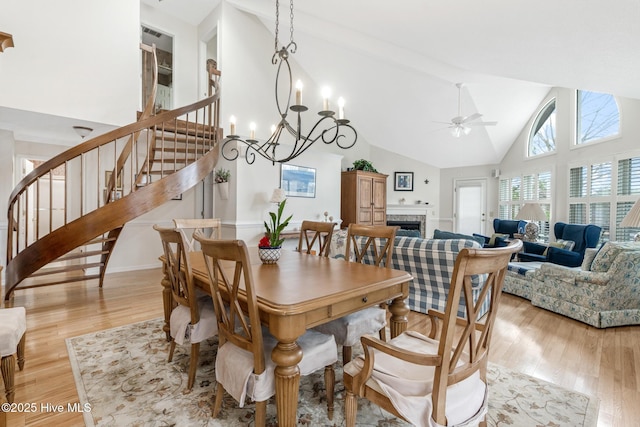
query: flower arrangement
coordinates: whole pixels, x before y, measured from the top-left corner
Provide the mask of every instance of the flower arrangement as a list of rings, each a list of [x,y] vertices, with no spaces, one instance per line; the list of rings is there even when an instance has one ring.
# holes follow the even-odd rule
[[[215,170],[215,172],[214,179],[215,183],[219,183],[228,182],[230,178],[230,171],[222,168]]]
[[[280,233],[285,229],[292,217],[292,214],[283,221],[282,220],[282,216],[286,203],[286,199],[279,203],[278,204],[278,209],[277,213],[269,212],[270,222],[265,221],[264,224],[266,232],[264,237],[260,241],[258,246],[261,248],[272,247],[270,248],[280,247],[285,240],[280,238]]]

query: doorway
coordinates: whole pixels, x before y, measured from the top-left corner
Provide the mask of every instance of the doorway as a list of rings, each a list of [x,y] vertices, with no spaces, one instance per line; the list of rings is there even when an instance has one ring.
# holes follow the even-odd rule
[[[142,43],[150,46],[155,44],[158,64],[158,84],[155,105],[155,111],[168,110],[173,109],[173,37],[161,32],[143,25],[141,28],[141,39]],[[142,59],[142,101],[143,109],[151,92],[153,83],[151,72],[151,64],[145,61],[143,54]]]
[[[65,177],[65,165],[61,165],[39,179],[34,187],[35,191],[27,191],[28,197],[19,217],[24,218],[24,226],[20,228],[20,241],[27,245],[31,244],[41,236],[45,235],[65,224],[65,188],[66,184]],[[20,166],[16,171],[16,182],[18,182],[46,160],[18,156],[17,160]]]
[[[486,190],[487,184],[486,179],[469,179],[467,180],[456,180],[454,186],[454,198],[455,204],[454,208],[455,228],[455,232],[463,234],[472,235],[473,233],[486,234]]]

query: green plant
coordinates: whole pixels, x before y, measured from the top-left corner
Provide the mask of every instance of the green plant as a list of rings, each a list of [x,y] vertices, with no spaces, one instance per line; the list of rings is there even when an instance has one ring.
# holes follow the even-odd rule
[[[222,168],[215,170],[215,174],[214,179],[215,183],[219,183],[228,182],[230,178],[230,171]]]
[[[280,233],[285,229],[292,217],[292,214],[283,221],[281,221],[283,212],[286,204],[286,199],[278,204],[278,209],[277,214],[269,211],[270,221],[269,225],[265,220],[264,224],[266,231],[266,236],[260,241],[259,246],[262,247],[268,246],[269,247],[280,247],[285,240],[280,238]],[[264,244],[268,241],[268,245]]]
[[[370,161],[364,160],[365,159],[360,159],[353,162],[353,166],[355,170],[359,170],[373,172],[378,172],[373,166]]]

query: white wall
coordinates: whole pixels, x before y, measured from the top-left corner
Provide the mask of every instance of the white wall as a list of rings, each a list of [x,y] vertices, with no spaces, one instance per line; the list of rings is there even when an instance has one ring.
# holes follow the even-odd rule
[[[430,207],[437,210],[439,205],[440,191],[440,169],[436,167],[412,158],[394,153],[372,145],[370,148],[371,155],[370,159],[375,168],[381,173],[389,175],[387,182],[387,204],[398,204],[400,199],[404,198],[407,205],[416,203],[419,199],[422,203],[428,202]],[[394,172],[414,172],[414,187],[413,191],[394,191]],[[429,183],[424,183],[427,178]]]
[[[449,168],[441,169],[440,184],[440,215],[438,228],[447,231],[455,231],[454,206],[455,206],[454,189],[455,181],[463,179],[485,179],[487,183],[486,194],[487,210],[486,214],[487,218],[487,223],[485,226],[485,233],[493,233],[492,220],[497,214],[498,210],[498,180],[491,177],[492,170],[498,168],[498,165],[485,165],[481,166],[460,168]]]
[[[273,35],[256,17],[247,14],[224,2],[196,28],[180,22],[144,6],[140,9],[123,0],[109,2],[108,13],[93,3],[85,18],[93,32],[110,35],[96,41],[85,27],[74,27],[77,16],[67,17],[61,8],[51,9],[47,21],[55,21],[57,27],[69,24],[68,36],[76,45],[74,50],[82,50],[90,44],[103,54],[99,59],[87,55],[81,65],[90,64],[77,70],[66,66],[75,62],[61,54],[51,59],[62,71],[58,81],[64,91],[78,97],[74,104],[93,121],[113,108],[127,117],[126,124],[137,109],[139,100],[139,26],[143,23],[174,36],[175,50],[175,106],[185,105],[198,98],[197,82],[207,56],[198,56],[202,42],[217,34],[218,40],[218,65],[222,72],[222,124],[227,129],[230,114],[238,116],[238,134],[247,135],[249,121],[258,123],[257,136],[261,140],[269,135],[269,126],[278,119],[274,96],[276,67],[270,63],[273,52]],[[392,153],[370,145],[360,134],[356,146],[349,150],[341,150],[333,145],[326,146],[320,142],[305,154],[291,163],[316,168],[318,184],[316,199],[290,198],[286,210],[294,215],[292,229],[304,219],[322,219],[324,210],[338,219],[340,208],[340,171],[352,166],[353,161],[362,158],[370,160],[380,172],[388,174],[388,202],[395,205],[402,196],[408,205],[418,200],[427,201],[445,221],[452,216],[452,178],[488,176],[495,166],[443,171],[417,159]],[[251,244],[256,243],[263,230],[262,223],[274,206],[267,202],[274,188],[279,186],[280,168],[260,159],[252,166],[246,165],[243,159],[226,163],[222,158],[217,166],[231,170],[230,200],[221,200],[214,186],[214,214],[223,219],[223,236],[244,238]],[[197,217],[202,209],[197,203],[201,195],[192,190],[183,195],[183,200],[169,203],[128,224],[125,228],[110,262],[109,271],[155,265],[160,249],[152,251],[141,249],[146,243],[158,240],[151,227],[155,223],[169,224],[172,217]],[[320,84],[301,71],[293,55],[291,62],[294,78],[305,81],[304,100],[311,110],[303,116],[303,124],[312,121],[316,105],[320,100]],[[23,105],[27,110],[43,111],[36,106],[46,105],[45,112],[58,115],[70,114],[68,105],[55,103],[46,92],[42,97],[33,96],[33,105]],[[396,171],[414,171],[414,192],[394,192],[392,175]],[[108,93],[109,97],[96,106],[79,97],[89,95],[88,86]],[[98,79],[120,83],[116,86],[82,85],[89,74],[87,67]],[[11,27],[3,30],[13,32],[16,46],[7,52],[19,52],[23,33]],[[16,154],[42,153],[43,146],[28,147],[23,144]],[[9,15],[16,14],[35,2],[28,0],[25,7],[12,4]],[[43,24],[45,18],[37,14],[36,20],[47,32],[52,24]],[[122,23],[127,27],[114,32],[112,22]],[[0,65],[5,74],[7,54],[0,57]],[[29,69],[34,65],[21,56],[22,67]],[[117,63],[117,67],[102,67],[95,67],[96,63]],[[497,200],[494,190],[489,189],[488,200]],[[21,78],[19,86],[28,86],[30,79]],[[42,35],[37,41],[37,49],[42,49]],[[6,105],[14,108],[15,98]],[[135,48],[121,49],[123,43]],[[89,115],[95,107],[97,113]],[[128,96],[119,96],[124,91]]]
[[[256,244],[265,232],[263,222],[269,218],[269,212],[277,209],[276,205],[269,203],[273,190],[280,187],[280,164],[273,165],[260,157],[250,166],[241,158],[227,167],[225,163],[221,166],[233,171],[230,180],[230,195],[228,200],[221,200],[217,193],[215,216],[223,220],[223,237],[244,239],[249,245]],[[299,229],[302,220],[324,220],[324,212],[326,211],[337,220],[340,216],[340,184],[341,156],[330,153],[308,152],[288,163],[295,165],[316,168],[316,194],[315,198],[288,197],[284,217],[293,214],[288,230]]]
[[[503,176],[510,177],[527,173],[548,170],[552,171],[552,186],[553,190],[551,223],[568,220],[568,169],[577,163],[582,162],[586,163],[604,161],[622,153],[635,153],[640,147],[638,140],[640,136],[640,123],[636,118],[640,116],[640,100],[624,98],[616,98],[620,110],[621,120],[621,132],[619,138],[607,141],[576,146],[572,145],[575,119],[575,90],[559,88],[551,89],[548,96],[542,102],[538,108],[542,108],[551,98],[556,97],[557,124],[556,145],[556,152],[551,154],[539,156],[531,159],[526,157],[526,151],[529,133],[535,117],[530,120],[504,158],[499,167],[502,171]]]
[[[6,266],[6,253],[7,231],[8,225],[6,213],[7,213],[9,196],[13,188],[14,156],[14,146],[13,133],[11,132],[0,130],[0,213],[3,213],[0,217],[0,265]]]
[[[262,141],[269,137],[271,124],[277,123],[279,119],[275,98],[275,83],[277,68],[270,62],[273,54],[273,37],[269,31],[255,16],[246,14],[227,3],[223,2],[220,9],[220,22],[213,16],[207,18],[207,26],[200,25],[200,34],[208,34],[209,26],[218,25],[218,65],[222,73],[223,96],[221,109],[223,125],[228,132],[228,122],[231,115],[237,116],[237,133],[247,138],[249,132],[249,122],[257,123],[256,138]],[[248,165],[243,157],[233,162],[228,162],[221,158],[217,166],[231,171],[229,200],[221,200],[216,191],[215,200],[215,215],[223,220],[223,236],[245,239],[248,244],[256,244],[264,231],[263,222],[276,207],[268,202],[274,189],[280,187],[280,164],[273,165],[262,158],[257,158],[254,164]],[[335,154],[321,142],[317,142],[311,149],[290,163],[296,165],[317,168],[317,189],[315,198],[289,198],[285,212],[294,215],[290,229],[298,227],[303,219],[321,219],[325,210],[338,219],[340,210],[340,173],[342,156]],[[314,97],[321,99],[318,95],[320,90],[308,76],[300,70],[293,57],[290,61],[294,78],[304,80],[303,103],[311,102]],[[311,111],[303,115],[303,126],[318,118]]]
[[[198,33],[197,28],[173,17],[162,13],[142,3],[140,13],[140,23],[149,26],[173,37],[173,108],[181,107],[192,103],[199,99],[198,94],[198,82],[200,67],[204,69],[205,65],[200,65],[198,55]]]
[[[115,0],[107,2],[80,2],[73,0],[59,0],[54,2],[31,0],[2,2],[3,31],[12,34],[15,46],[0,55],[0,68],[2,75],[0,82],[0,105],[13,108],[112,124],[123,125],[135,120],[135,114],[140,96],[140,55],[139,51],[140,29],[139,1]]]
[[[166,203],[126,224],[119,238],[108,265],[107,272],[125,271],[148,268],[155,268],[160,265],[158,259],[162,252],[161,242],[158,234],[153,228],[154,224],[165,226],[173,226],[172,218],[196,218],[200,216],[197,210],[197,192],[194,188],[182,194],[182,200],[173,200]]]
[[[531,118],[499,165],[490,165],[467,168],[441,169],[440,201],[441,229],[453,229],[453,187],[454,179],[487,178],[488,186],[487,199],[488,223],[486,232],[491,233],[492,219],[498,215],[498,179],[491,178],[492,169],[500,169],[502,177],[508,177],[551,170],[553,194],[551,223],[568,220],[568,169],[579,162],[587,163],[605,160],[624,153],[635,153],[640,147],[637,142],[640,135],[640,123],[633,118],[640,116],[640,100],[624,98],[616,98],[620,109],[621,119],[621,137],[611,140],[579,146],[572,145],[575,119],[575,89],[553,88],[540,104],[536,113],[554,97],[556,97],[557,125],[557,152],[528,159],[526,153],[529,134],[536,116]]]
[[[256,138],[263,140],[269,137],[269,125],[277,122],[278,116],[274,97],[277,66],[270,64],[273,53],[273,35],[256,17],[246,14],[223,2],[221,8],[221,19],[218,25],[219,42],[218,63],[222,73],[223,94],[222,120],[227,129],[229,116],[233,114],[237,117],[237,133],[246,136],[249,132],[249,121],[257,122]],[[405,197],[408,203],[413,203],[417,200],[428,201],[435,206],[439,197],[439,169],[425,163],[370,146],[360,134],[356,145],[348,150],[342,150],[334,144],[327,145],[319,141],[303,155],[289,163],[317,168],[317,195],[315,199],[289,198],[286,210],[295,213],[291,229],[296,227],[304,219],[324,219],[323,212],[328,211],[330,216],[339,217],[340,207],[340,171],[352,166],[354,160],[363,158],[371,160],[379,171],[390,175],[388,182],[388,203],[396,203],[398,198]],[[222,202],[216,194],[215,216],[223,219],[223,235],[244,239],[255,244],[263,232],[263,222],[274,207],[267,202],[274,188],[279,187],[280,167],[260,158],[252,165],[247,165],[242,158],[234,162],[219,161],[218,166],[231,170],[230,199]],[[294,81],[300,79],[304,82],[303,103],[311,109],[302,115],[304,130],[318,119],[314,112],[321,105],[320,86],[302,72],[296,62],[296,55],[292,55],[290,60]],[[415,179],[414,192],[393,192],[393,171],[413,171]],[[214,25],[214,18],[210,17],[208,26]],[[353,126],[358,130],[358,123],[354,121]],[[206,28],[200,28],[201,33],[206,33]],[[428,177],[430,184],[423,183]]]
[[[152,228],[153,224],[170,225],[172,218],[191,218],[198,217],[200,210],[197,198],[202,196],[195,188],[183,193],[181,201],[171,201],[155,209],[127,224],[116,245],[108,266],[108,272],[132,270],[138,268],[158,267],[158,258],[161,253],[158,234]],[[68,149],[68,147],[22,141],[13,142],[10,132],[0,131],[0,177],[0,199],[3,206],[2,211],[6,213],[9,196],[15,185],[13,174],[17,156],[38,159],[48,159]],[[7,219],[4,215],[0,221],[0,265],[6,265],[6,241]],[[2,167],[4,162],[11,163]]]

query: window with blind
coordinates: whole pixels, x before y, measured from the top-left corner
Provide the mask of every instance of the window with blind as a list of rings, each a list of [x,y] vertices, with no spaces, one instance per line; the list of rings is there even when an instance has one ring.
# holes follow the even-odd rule
[[[615,210],[616,240],[623,241],[627,241],[632,240],[635,235],[640,232],[640,228],[624,227],[618,227],[618,226],[640,195],[640,157],[622,159],[618,161],[617,191],[618,199]]]
[[[616,100],[612,95],[602,93],[578,90],[576,100],[577,121],[576,126],[576,144],[583,144],[618,136],[620,128],[620,115]]]
[[[539,236],[540,240],[548,242],[549,241],[550,231],[551,205],[551,174],[550,170],[545,172],[542,172],[537,175],[537,184],[536,189],[537,191],[536,198],[546,215],[547,221],[542,222],[538,222],[539,228]]]
[[[627,241],[640,230],[635,228],[625,228],[619,227],[620,222],[631,208],[640,195],[640,157],[626,157],[613,161],[601,162],[588,165],[574,167],[569,170],[569,223],[590,223],[602,227],[603,231],[602,240],[606,241],[612,239],[622,241]]]
[[[556,151],[556,100],[554,98],[543,107],[537,115],[529,136],[528,147],[527,153],[528,157],[532,157],[551,152]]]
[[[612,177],[612,166],[611,162],[608,162],[591,165],[590,195],[598,197],[611,195]]]
[[[549,219],[551,212],[551,171],[546,171],[535,174],[531,174],[501,179],[499,183],[499,219],[516,219],[522,205],[527,202],[538,202]],[[539,229],[539,236],[542,241],[547,241],[549,234],[549,221],[537,222]]]
[[[617,195],[640,195],[640,157],[619,160],[618,165],[618,174]]]

